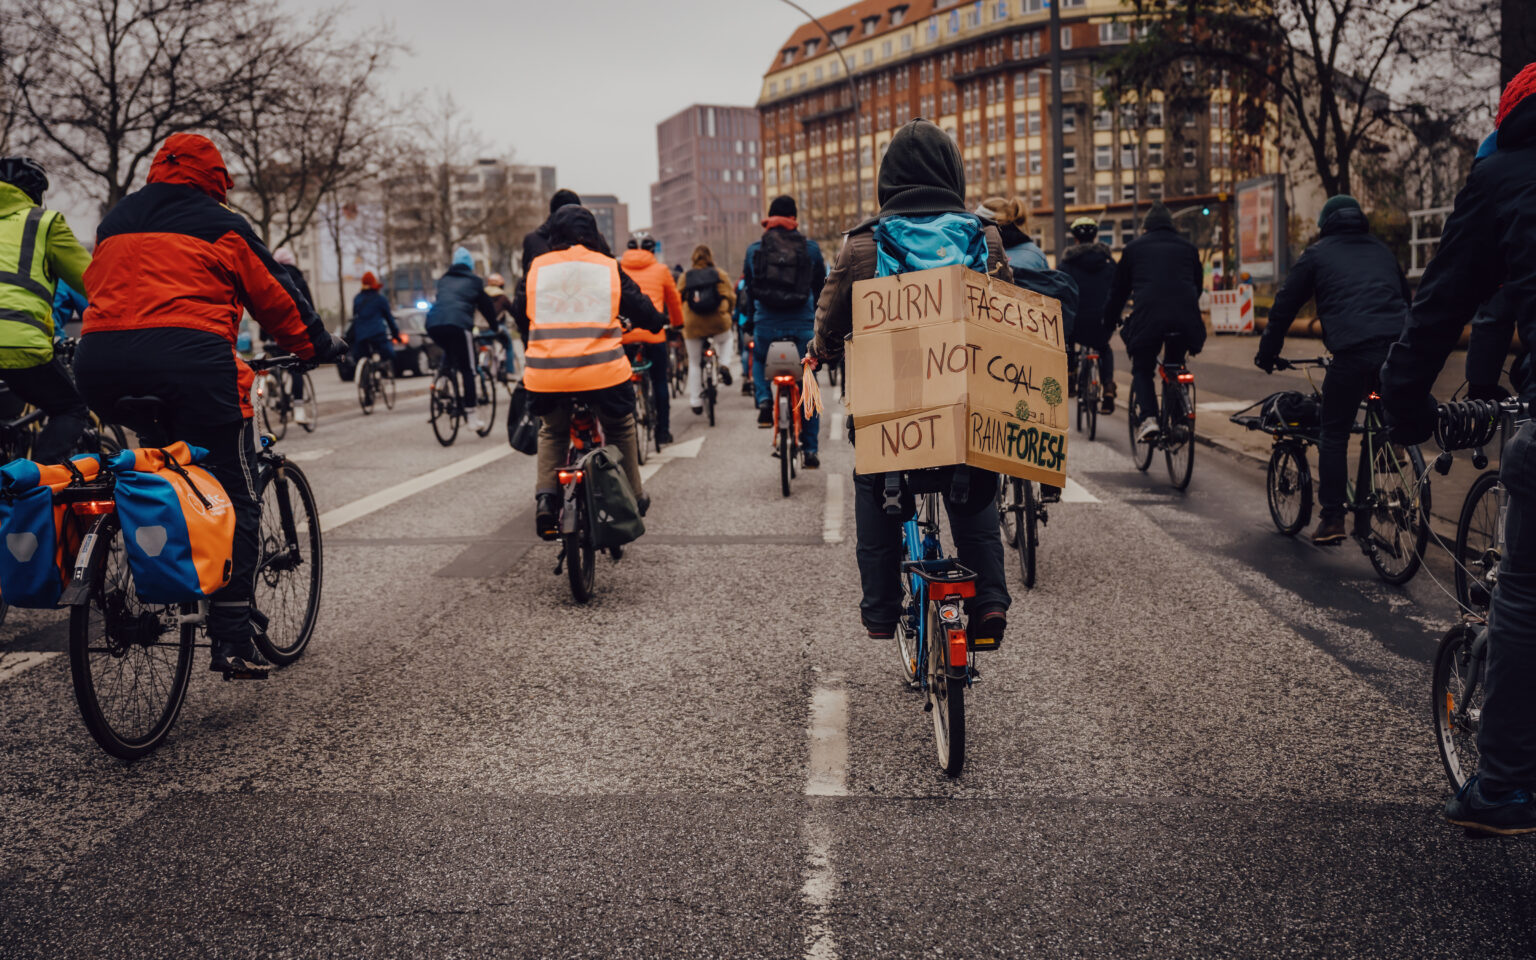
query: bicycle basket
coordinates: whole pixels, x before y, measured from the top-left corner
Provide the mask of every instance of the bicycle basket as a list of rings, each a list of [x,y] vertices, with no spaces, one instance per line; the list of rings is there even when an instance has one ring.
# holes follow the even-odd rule
[[[1272,435],[1315,434],[1320,425],[1320,397],[1316,394],[1306,394],[1296,391],[1282,391],[1270,395],[1229,418],[1231,422],[1252,430],[1260,430]]]

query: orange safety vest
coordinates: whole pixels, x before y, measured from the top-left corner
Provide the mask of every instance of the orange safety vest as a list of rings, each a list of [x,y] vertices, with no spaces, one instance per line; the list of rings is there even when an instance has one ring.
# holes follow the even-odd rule
[[[621,292],[619,268],[615,260],[579,245],[537,256],[527,272],[526,293],[530,325],[523,385],[529,391],[543,393],[574,393],[605,389],[629,380],[632,369],[621,342],[623,332],[618,317]]]

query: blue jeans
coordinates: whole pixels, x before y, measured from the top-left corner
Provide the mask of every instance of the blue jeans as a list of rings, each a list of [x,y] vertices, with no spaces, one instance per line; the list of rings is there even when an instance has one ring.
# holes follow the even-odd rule
[[[810,323],[787,325],[768,325],[759,320],[754,334],[755,340],[753,351],[753,376],[756,403],[760,408],[772,402],[772,391],[763,371],[770,345],[773,341],[782,339],[794,341],[801,359],[805,356],[810,341],[814,335],[814,326]],[[820,414],[804,420],[801,441],[802,450],[808,454],[816,454],[819,449]]]
[[[1507,446],[1498,470],[1507,495],[1505,549],[1489,612],[1489,642],[1484,706],[1478,738],[1481,776],[1486,788],[1497,793],[1514,788],[1536,789],[1536,675],[1536,424],[1527,423]]]
[[[395,351],[390,338],[386,334],[358,340],[352,344],[351,354],[352,360],[359,361],[371,352],[375,352],[393,364],[395,357]],[[392,364],[388,369],[392,375],[393,371]]]

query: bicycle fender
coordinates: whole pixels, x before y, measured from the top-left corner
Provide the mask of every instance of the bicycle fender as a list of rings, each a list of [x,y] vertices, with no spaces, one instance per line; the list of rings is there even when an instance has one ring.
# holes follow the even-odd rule
[[[61,593],[59,605],[63,607],[85,606],[90,598],[90,589],[105,562],[106,557],[110,549],[110,537],[101,536],[103,526],[108,522],[107,517],[98,517],[84,537],[76,557],[70,581]]]

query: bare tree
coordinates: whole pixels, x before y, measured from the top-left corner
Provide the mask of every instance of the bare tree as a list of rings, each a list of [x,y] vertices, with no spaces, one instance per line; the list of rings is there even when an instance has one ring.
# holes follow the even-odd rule
[[[395,205],[395,243],[401,252],[422,262],[447,263],[455,247],[485,232],[503,213],[499,202],[498,161],[479,162],[486,146],[450,94],[442,94],[424,110],[418,127],[427,133],[410,144],[400,160],[392,188]]]

